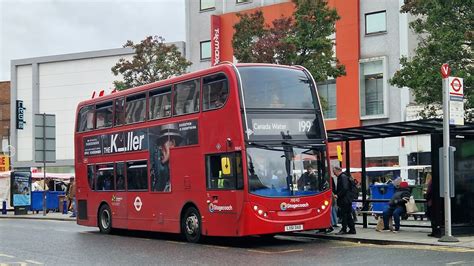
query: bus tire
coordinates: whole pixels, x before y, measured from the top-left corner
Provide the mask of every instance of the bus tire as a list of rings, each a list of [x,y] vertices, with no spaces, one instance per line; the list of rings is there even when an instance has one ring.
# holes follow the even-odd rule
[[[200,241],[202,237],[201,228],[201,219],[199,211],[194,207],[191,207],[187,208],[181,220],[181,230],[184,237],[187,241],[192,243],[196,243]]]
[[[103,204],[100,208],[99,210],[98,221],[98,225],[101,233],[108,234],[112,233],[112,214],[110,208],[107,204]]]

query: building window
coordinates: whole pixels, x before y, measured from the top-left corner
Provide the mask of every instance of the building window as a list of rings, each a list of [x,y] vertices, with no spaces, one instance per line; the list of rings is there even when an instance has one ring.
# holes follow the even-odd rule
[[[337,103],[336,92],[336,84],[335,80],[331,80],[321,84],[317,84],[317,85],[319,96],[325,100],[327,104],[327,109],[323,110],[325,119],[332,119],[336,118],[336,107]]]
[[[211,41],[204,41],[200,43],[200,59],[203,60],[207,60],[211,59]]]
[[[379,33],[386,32],[386,11],[379,11],[381,12],[377,12],[365,14],[365,29],[366,29],[365,33],[366,35]]]
[[[360,66],[361,70],[360,98],[361,106],[361,116],[374,116],[384,115],[385,78],[384,75],[384,59],[379,60],[375,60],[364,62],[362,62]]]
[[[210,10],[215,8],[215,0],[200,0],[200,11]]]

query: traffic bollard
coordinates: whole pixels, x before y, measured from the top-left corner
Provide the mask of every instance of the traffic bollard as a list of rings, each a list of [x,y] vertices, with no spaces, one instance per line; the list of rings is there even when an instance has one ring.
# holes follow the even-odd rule
[[[67,214],[68,213],[67,204],[67,200],[63,200],[63,209],[62,214]]]
[[[2,214],[5,215],[7,214],[6,202],[5,199],[2,203]]]

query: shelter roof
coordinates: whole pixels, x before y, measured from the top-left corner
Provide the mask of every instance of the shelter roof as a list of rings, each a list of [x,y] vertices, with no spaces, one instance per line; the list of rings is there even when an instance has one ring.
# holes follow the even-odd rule
[[[336,129],[328,130],[327,133],[329,142],[361,140],[406,136],[412,135],[435,134],[443,134],[443,120],[439,119],[425,119],[421,120],[407,121],[402,122],[379,124],[369,125],[356,127]],[[454,135],[474,135],[474,123],[470,123],[466,122],[464,126],[450,125],[450,133]]]

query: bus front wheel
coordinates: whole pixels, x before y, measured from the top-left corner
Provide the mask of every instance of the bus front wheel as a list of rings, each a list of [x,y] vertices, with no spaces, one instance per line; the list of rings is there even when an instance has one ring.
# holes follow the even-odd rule
[[[112,232],[112,216],[110,208],[107,204],[105,204],[101,206],[99,210],[99,217],[98,222],[99,228],[101,233],[108,234]]]
[[[198,210],[194,207],[190,207],[188,208],[187,208],[181,221],[182,233],[188,242],[195,243],[199,242],[201,239],[201,218]]]

